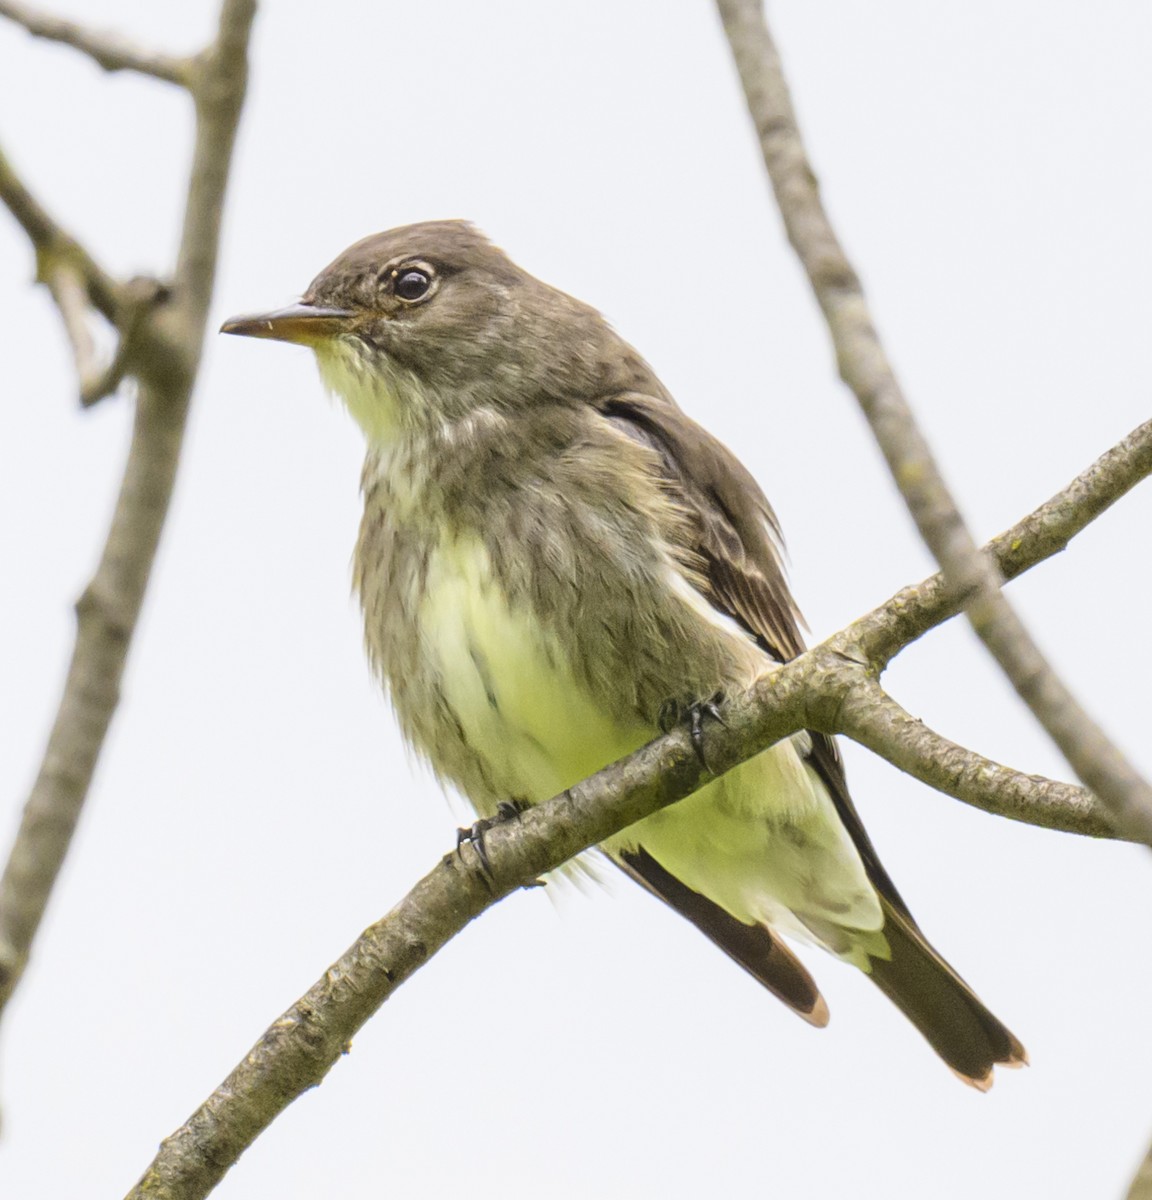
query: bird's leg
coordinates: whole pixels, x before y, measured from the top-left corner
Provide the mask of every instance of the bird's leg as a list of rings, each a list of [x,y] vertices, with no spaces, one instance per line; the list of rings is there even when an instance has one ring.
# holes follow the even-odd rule
[[[662,704],[658,717],[658,721],[662,732],[666,733],[683,721],[687,722],[692,745],[700,762],[706,769],[711,770],[705,756],[704,747],[704,716],[712,717],[722,726],[727,727],[719,707],[723,700],[723,693],[718,691],[707,699],[695,701],[685,705],[677,699],[671,699]]]

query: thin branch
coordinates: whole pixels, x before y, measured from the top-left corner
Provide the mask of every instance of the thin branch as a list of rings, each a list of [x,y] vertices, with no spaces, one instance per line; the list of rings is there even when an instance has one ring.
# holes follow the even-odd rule
[[[781,63],[758,0],[716,0],[789,238],[804,267],[831,332],[841,376],[857,397],[921,535],[940,564],[950,589],[963,598],[970,623],[1018,692],[1082,781],[1104,801],[1116,827],[1152,846],[1152,789],[1075,699],[1056,674],[1001,591],[994,560],[979,550],[915,421],[875,329],[858,276],[846,256],[823,207],[816,179],[803,145]]]
[[[60,313],[66,336],[71,347],[82,396],[93,387],[103,374],[89,325],[91,311],[83,279],[67,259],[57,259],[46,267],[43,280]]]
[[[138,277],[123,285],[108,276],[83,246],[65,232],[48,214],[16,174],[0,150],[0,198],[18,220],[32,242],[37,258],[37,279],[47,287],[61,315],[77,371],[82,407],[90,407],[114,391],[130,369],[132,356],[150,310],[167,298],[167,289],[156,280]],[[117,348],[110,363],[102,367],[89,327],[91,304],[118,329]]]
[[[189,86],[190,67],[189,60],[137,48],[115,34],[96,31],[76,23],[34,11],[11,0],[0,0],[0,17],[6,17],[22,27],[35,37],[66,44],[91,58],[106,72],[126,70],[144,74],[179,86]]]
[[[125,377],[131,372],[135,358],[141,351],[141,337],[147,332],[149,318],[159,307],[170,299],[170,289],[158,280],[142,276],[129,281],[122,287],[122,304],[118,327],[119,336],[112,359],[102,371],[86,380],[82,374],[80,396],[82,407],[88,408],[115,392]]]
[[[491,829],[484,843],[491,874],[485,876],[472,849],[463,858],[452,853],[330,967],[309,992],[275,1021],[210,1098],[167,1140],[129,1196],[129,1200],[195,1200],[206,1195],[255,1139],[298,1095],[321,1082],[363,1024],[405,980],[480,913],[517,888],[531,885],[538,876],[646,815],[691,793],[710,778],[684,729],[677,729],[559,796]],[[836,730],[849,723],[870,738],[869,721],[852,713],[850,698],[868,687],[874,668],[863,649],[869,642],[884,645],[889,659],[898,649],[884,631],[902,627],[909,640],[954,615],[958,607],[936,576],[915,589],[907,589],[827,641],[762,678],[748,692],[725,705],[724,724],[709,725],[708,760],[717,775],[802,727]],[[1086,521],[1072,514],[1065,501],[1074,493],[1096,516],[1132,484],[1118,458],[1142,458],[1144,442],[1133,435],[1055,498],[1004,535],[1017,574],[1057,552]],[[1108,835],[1085,818],[1086,798],[1081,790],[1051,783],[1024,789],[1019,774],[978,759],[986,769],[953,771],[949,786],[971,804],[1027,820],[1027,803],[1045,826]],[[903,609],[919,609],[919,621],[905,622]]]
[[[119,699],[119,686],[172,489],[182,438],[186,400],[142,387],[137,406],[129,454],[106,545],[94,577],[76,605],[78,624],[76,641],[61,700],[40,769],[23,812],[21,824],[0,883],[0,1009],[7,1002],[20,977],[80,814],[110,722]]]
[[[98,311],[111,322],[116,323],[120,300],[118,283],[98,265],[90,254],[52,218],[24,184],[0,148],[0,199],[24,230],[36,252],[38,268],[37,278],[46,282],[56,264],[64,262],[83,280],[89,298]]]
[[[874,678],[863,678],[838,708],[838,730],[934,789],[989,813],[1041,827],[1101,838],[1115,837],[1107,813],[1097,798],[1084,788],[1036,775],[1026,775],[995,762],[946,739],[906,711],[888,695]]]
[[[1139,426],[1099,458],[1067,486],[1011,528],[994,538],[987,546],[1005,579],[1010,581],[1038,563],[1063,551],[1073,538],[1152,473],[1152,420]],[[882,670],[897,653],[947,618],[961,611],[960,600],[949,592],[940,574],[898,592],[891,600],[854,624],[854,652],[864,655],[877,671]]]
[[[154,1161],[128,1195],[129,1200],[196,1200],[207,1195],[255,1138],[299,1095],[320,1083],[347,1048],[352,1037],[394,991],[475,917],[518,888],[532,886],[539,876],[657,809],[691,793],[713,776],[703,766],[685,729],[678,729],[558,796],[494,828],[485,836],[486,873],[471,846],[466,856],[450,853],[382,919],[370,927],[306,994],[273,1023],[223,1083],[180,1129],[164,1140]],[[778,672],[773,706],[744,712],[744,725],[755,719],[757,738],[767,745],[800,728],[805,668],[798,659]],[[718,726],[707,755],[722,771],[735,764],[736,731]]]
[[[76,825],[119,695],[120,682],[172,493],[214,276],[216,250],[200,242],[196,247],[197,270],[182,273],[173,302],[148,305],[141,297],[140,346],[132,349],[131,370],[140,383],[131,446],[109,533],[96,573],[77,604],[77,638],[62,697],[43,760],[0,883],[0,1009],[6,1003],[23,973],[34,937]],[[200,239],[217,237],[232,148],[245,93],[247,40],[254,12],[254,0],[223,0],[217,44],[197,61],[198,127],[186,224]],[[115,320],[122,303],[119,286],[102,274],[31,198],[0,157],[0,196],[9,204],[39,251],[67,249],[76,255],[94,303]],[[131,347],[136,331],[130,322],[120,324],[122,346]],[[127,285],[128,309],[133,310],[132,286]]]
[[[187,332],[196,330],[196,344],[200,347],[216,272],[224,198],[238,123],[238,105],[242,102],[248,74],[247,49],[257,0],[223,0],[217,38],[196,60],[193,94],[198,114],[190,180],[174,279],[177,302],[174,311]]]

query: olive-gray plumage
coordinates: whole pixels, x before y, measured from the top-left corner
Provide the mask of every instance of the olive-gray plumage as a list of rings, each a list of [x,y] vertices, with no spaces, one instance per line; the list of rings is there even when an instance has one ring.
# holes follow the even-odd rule
[[[640,356],[593,309],[526,274],[466,222],[447,221],[399,228],[358,242],[316,278],[297,307],[225,324],[227,331],[311,344],[326,383],[340,395],[365,432],[364,511],[354,562],[369,655],[393,702],[406,738],[486,816],[508,800],[540,802],[653,738],[667,715],[739,687],[802,650],[798,613],[783,576],[776,520],[755,481],[728,450],[681,411]],[[621,868],[688,918],[760,981],[815,1025],[828,1019],[818,989],[778,933],[812,941],[869,973],[963,1080],[986,1089],[995,1063],[1018,1064],[1026,1058],[1019,1043],[928,944],[887,876],[853,808],[833,742],[805,733],[765,752],[690,797],[626,830],[601,847]]]

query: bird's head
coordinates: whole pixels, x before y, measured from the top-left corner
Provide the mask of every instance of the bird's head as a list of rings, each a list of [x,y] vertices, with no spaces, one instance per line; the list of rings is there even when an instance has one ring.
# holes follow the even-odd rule
[[[437,221],[403,227],[366,238],[348,249],[314,279],[299,303],[272,312],[233,318],[223,323],[222,332],[303,344],[314,349],[325,384],[341,396],[372,442],[387,442],[399,434],[456,420],[483,406],[505,412],[544,401],[575,401],[597,393],[615,336],[595,310],[546,285],[520,269],[474,227],[463,221]]]

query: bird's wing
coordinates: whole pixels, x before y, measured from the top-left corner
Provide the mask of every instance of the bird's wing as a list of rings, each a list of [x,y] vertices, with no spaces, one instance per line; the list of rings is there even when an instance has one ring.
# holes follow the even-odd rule
[[[642,848],[613,854],[613,860],[627,875],[682,915],[769,990],[809,1023],[821,1028],[828,1023],[828,1008],[810,974],[780,938],[766,926],[744,924],[716,903],[685,885]]]
[[[693,545],[689,549],[705,595],[713,606],[733,618],[754,637],[764,651],[780,663],[803,652],[802,619],[789,590],[784,572],[782,539],[776,517],[753,477],[726,447],[681,411],[669,397],[624,393],[605,399],[598,408],[618,430],[656,452],[662,464],[662,483],[684,514]]]
[[[661,464],[661,481],[684,514],[693,544],[690,549],[697,584],[713,607],[736,621],[778,663],[803,653],[802,618],[785,579],[782,539],[776,517],[754,478],[723,444],[692,420],[668,396],[628,392],[605,398],[596,407],[617,429],[656,452]],[[911,922],[911,915],[879,859],[848,792],[842,761],[832,738],[812,732],[807,759],[821,777],[878,893]]]
[[[739,623],[777,662],[803,652],[799,615],[784,578],[778,529],[769,506],[752,477],[722,445],[682,413],[668,396],[621,394],[605,402],[600,410],[618,429],[655,450],[662,465],[662,482],[686,516],[692,539],[690,571],[712,605]],[[872,958],[870,973],[874,981],[902,1010],[961,1079],[984,1091],[991,1085],[994,1064],[1019,1065],[1028,1061],[1022,1045],[926,940],[883,867],[849,796],[841,760],[831,737],[812,732],[806,760],[820,776],[881,900],[889,956]],[[814,1024],[828,1019],[822,998],[808,1009],[811,981],[802,967],[778,954],[779,942],[771,930],[747,926],[688,888],[642,851],[624,857],[623,868],[684,915],[777,995]]]

